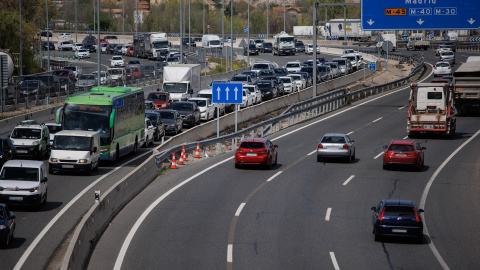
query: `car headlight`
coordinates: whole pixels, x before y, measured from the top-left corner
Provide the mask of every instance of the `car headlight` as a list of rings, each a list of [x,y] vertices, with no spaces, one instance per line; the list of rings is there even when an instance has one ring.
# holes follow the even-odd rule
[[[38,192],[39,187],[38,186],[36,187],[30,188],[30,190],[28,191],[33,192]]]
[[[49,158],[50,162],[56,162],[54,163],[58,162],[58,159],[57,158],[50,158],[50,160]]]
[[[186,117],[184,118],[189,118],[193,117],[193,114],[189,114],[184,116]]]
[[[174,127],[175,125],[175,123],[173,123],[169,124],[170,127]]]
[[[39,141],[35,141],[31,144],[34,146],[35,146],[39,145]]]
[[[87,159],[81,159],[80,158],[79,163],[87,163]]]
[[[3,230],[7,228],[5,225],[0,225],[0,230]]]

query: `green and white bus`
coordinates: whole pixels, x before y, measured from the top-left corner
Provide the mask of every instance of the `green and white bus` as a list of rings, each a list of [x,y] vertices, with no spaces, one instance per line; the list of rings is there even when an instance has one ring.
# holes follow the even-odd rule
[[[142,88],[128,87],[95,87],[88,91],[81,92],[68,96],[63,107],[57,110],[56,115],[56,122],[62,124],[64,130],[74,130],[97,131],[100,133],[101,154],[101,160],[107,160],[111,161],[118,160],[120,157],[130,153],[135,153],[139,146],[139,142],[144,138],[145,129],[144,92]]]

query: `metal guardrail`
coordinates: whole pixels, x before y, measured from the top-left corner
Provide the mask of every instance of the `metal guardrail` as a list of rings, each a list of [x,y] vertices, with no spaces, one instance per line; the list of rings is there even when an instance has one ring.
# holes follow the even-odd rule
[[[231,150],[234,151],[237,139],[242,139],[246,136],[256,137],[263,137],[281,130],[284,126],[289,127],[312,117],[316,117],[335,110],[353,101],[384,92],[408,83],[412,81],[418,76],[419,71],[424,68],[424,60],[423,56],[417,57],[415,56],[411,58],[415,65],[408,76],[394,81],[353,91],[344,88],[332,91],[304,101],[293,104],[286,109],[281,115],[261,122],[241,130],[237,132],[218,137],[197,142],[192,142],[172,147],[164,151],[154,158],[158,167],[162,167],[163,162],[171,162],[170,157],[172,153],[181,151],[184,146],[186,151],[196,149],[197,143],[204,151],[207,146],[217,145],[218,154],[222,152],[222,143],[228,142],[227,145],[231,143]]]

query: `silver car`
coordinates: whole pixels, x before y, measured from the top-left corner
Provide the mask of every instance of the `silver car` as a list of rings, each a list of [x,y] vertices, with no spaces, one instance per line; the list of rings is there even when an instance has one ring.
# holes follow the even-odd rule
[[[338,67],[338,63],[334,62],[325,62],[324,65],[326,65],[330,66],[332,74],[333,74],[333,78],[336,78],[341,76],[342,74],[339,68]]]
[[[348,135],[339,133],[326,133],[323,137],[319,142],[317,149],[317,162],[319,162],[326,158],[342,158],[349,162],[355,161],[355,148],[354,141]]]
[[[440,54],[440,61],[447,62],[451,63],[452,65],[455,64],[455,55],[453,51],[441,51]]]

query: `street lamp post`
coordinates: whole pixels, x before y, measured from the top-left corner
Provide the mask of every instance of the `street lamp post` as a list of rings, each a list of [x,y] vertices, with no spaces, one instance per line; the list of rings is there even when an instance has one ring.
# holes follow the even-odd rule
[[[19,3],[19,18],[20,36],[20,54],[19,71],[20,75],[23,75],[23,51],[22,53],[23,49],[22,34],[22,9],[21,4],[22,0],[20,0]]]
[[[122,0],[122,22],[123,36],[125,33],[125,11],[124,0]]]
[[[77,16],[77,0],[75,0],[75,42],[78,42],[78,36],[77,38],[78,33],[78,29]]]
[[[283,2],[284,6],[284,33],[286,29],[285,25],[286,27],[285,19],[286,21],[286,11],[285,0],[283,1],[284,3]]]
[[[46,11],[47,29],[47,50],[48,54],[47,67],[47,71],[50,71],[50,48],[49,37],[50,33],[49,28],[48,9],[48,0],[46,0]]]
[[[269,33],[269,0],[267,0],[267,34],[266,38],[268,39]]]
[[[135,24],[135,34],[138,35],[138,19],[139,21],[138,14],[138,0],[136,0],[136,9]],[[97,0],[99,1],[101,0]]]
[[[183,63],[183,29],[183,10],[182,3],[183,5],[183,0],[180,0],[180,44],[180,53],[181,63]]]
[[[233,0],[231,0],[231,8],[230,12],[231,18],[231,70],[233,70]]]
[[[101,53],[100,36],[100,29],[101,31],[100,24],[100,0],[97,0],[97,20],[98,28],[97,26],[98,34],[98,44],[97,55],[98,61],[97,65],[98,73],[98,86],[101,86],[101,56],[100,51]]]
[[[205,0],[203,0],[203,23],[202,30],[203,30],[202,34],[205,35]]]
[[[319,3],[314,1],[313,6],[313,68],[313,93],[312,97],[315,97],[317,92],[317,66],[316,62],[317,56],[317,49],[316,51],[317,45],[317,33],[316,29],[317,23],[317,9],[319,5]]]
[[[248,4],[247,19],[248,20],[247,25],[248,30],[247,33],[247,68],[250,64],[250,55],[249,51],[250,39],[250,0],[248,0]]]

